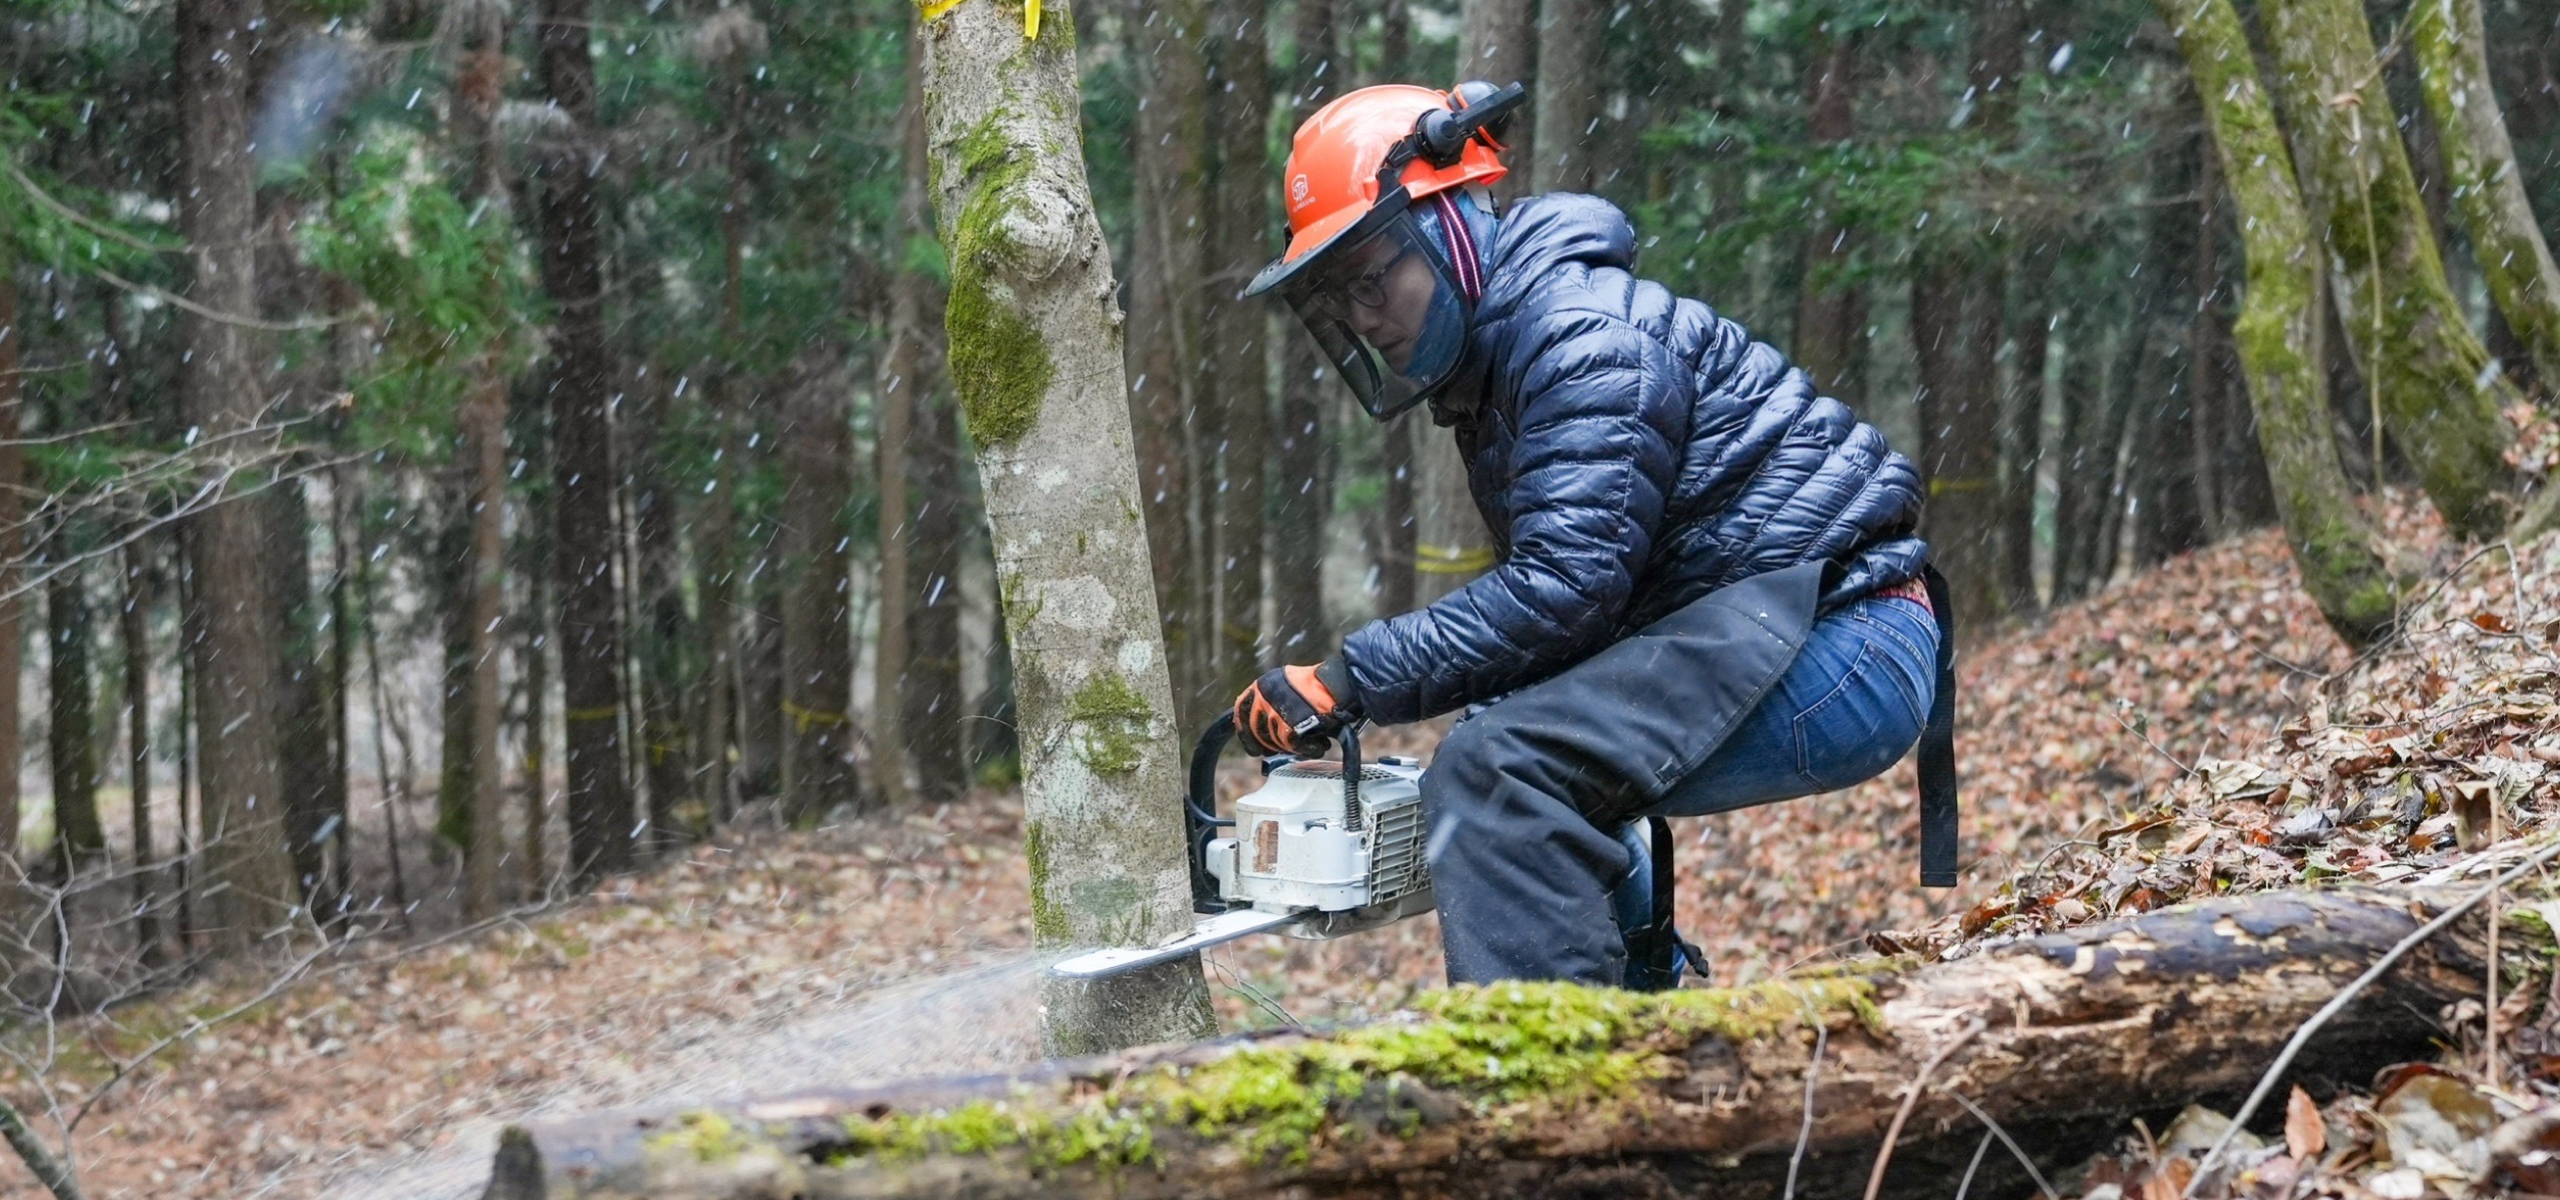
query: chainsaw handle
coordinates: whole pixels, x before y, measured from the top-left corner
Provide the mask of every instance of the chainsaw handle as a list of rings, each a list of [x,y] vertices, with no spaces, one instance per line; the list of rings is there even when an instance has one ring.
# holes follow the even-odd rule
[[[1342,746],[1342,766],[1344,785],[1344,829],[1348,832],[1359,832],[1363,827],[1363,816],[1359,796],[1360,778],[1363,768],[1358,729],[1361,722],[1355,719],[1346,723],[1338,733]]]
[[[1217,760],[1234,735],[1235,717],[1230,711],[1221,713],[1208,725],[1195,745],[1188,768],[1187,783],[1183,799],[1192,820],[1209,827],[1231,827],[1234,819],[1218,817],[1215,812]]]

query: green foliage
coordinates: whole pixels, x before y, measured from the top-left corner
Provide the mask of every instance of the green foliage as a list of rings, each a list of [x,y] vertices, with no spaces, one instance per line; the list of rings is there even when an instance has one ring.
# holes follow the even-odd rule
[[[533,308],[528,266],[505,216],[458,196],[430,160],[423,138],[396,126],[376,125],[349,160],[342,192],[326,209],[326,220],[306,224],[305,235],[313,263],[352,281],[381,315],[381,350],[374,372],[357,383],[358,417],[369,444],[396,446],[412,455],[434,460],[450,445],[453,411],[474,379],[493,367],[503,378],[520,369],[533,350],[527,317]]]

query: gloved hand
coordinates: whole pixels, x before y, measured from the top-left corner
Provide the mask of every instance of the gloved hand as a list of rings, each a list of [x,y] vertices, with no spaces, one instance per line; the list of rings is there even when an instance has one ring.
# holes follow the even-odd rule
[[[1235,730],[1247,748],[1260,755],[1290,753],[1311,757],[1324,753],[1334,735],[1357,716],[1337,698],[1350,695],[1347,673],[1337,659],[1314,666],[1286,666],[1268,671],[1238,697],[1234,707]]]

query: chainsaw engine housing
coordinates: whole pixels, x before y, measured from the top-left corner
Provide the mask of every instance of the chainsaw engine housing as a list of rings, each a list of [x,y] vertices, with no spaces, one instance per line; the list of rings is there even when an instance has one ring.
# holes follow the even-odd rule
[[[1424,825],[1419,788],[1421,765],[1409,759],[1386,758],[1357,767],[1359,821],[1347,820],[1344,763],[1303,759],[1275,767],[1259,790],[1235,802],[1233,836],[1210,839],[1204,849],[1205,866],[1225,904],[1271,912],[1306,912],[1310,919],[1288,929],[1295,937],[1326,938],[1381,925],[1431,909],[1433,902],[1424,848]]]

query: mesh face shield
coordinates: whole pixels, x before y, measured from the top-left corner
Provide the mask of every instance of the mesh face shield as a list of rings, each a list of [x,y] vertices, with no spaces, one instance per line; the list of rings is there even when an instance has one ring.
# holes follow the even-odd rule
[[[1361,223],[1298,262],[1277,266],[1247,291],[1277,290],[1372,418],[1383,421],[1407,411],[1449,382],[1460,364],[1473,309],[1455,278],[1447,249],[1408,206],[1398,205]]]

